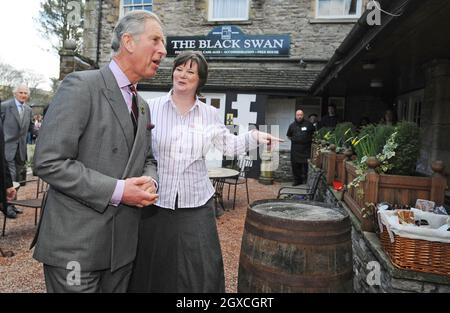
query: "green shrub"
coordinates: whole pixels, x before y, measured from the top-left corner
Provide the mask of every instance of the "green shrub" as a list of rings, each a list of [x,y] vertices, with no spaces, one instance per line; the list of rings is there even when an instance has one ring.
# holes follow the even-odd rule
[[[389,162],[394,166],[389,172],[389,174],[402,175],[414,175],[416,170],[416,166],[420,151],[420,132],[419,128],[415,123],[409,122],[399,122],[395,128],[395,130],[397,133],[396,140],[397,146],[394,157]]]

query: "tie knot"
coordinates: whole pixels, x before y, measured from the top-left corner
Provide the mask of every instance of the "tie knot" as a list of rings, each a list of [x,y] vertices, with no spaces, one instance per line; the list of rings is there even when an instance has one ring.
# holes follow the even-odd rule
[[[137,93],[135,86],[132,84],[131,84],[128,86],[130,90],[133,94],[135,94]]]

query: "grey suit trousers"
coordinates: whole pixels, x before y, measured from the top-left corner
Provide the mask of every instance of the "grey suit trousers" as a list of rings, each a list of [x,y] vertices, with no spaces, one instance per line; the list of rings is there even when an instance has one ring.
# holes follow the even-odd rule
[[[68,269],[56,267],[44,264],[44,272],[46,287],[48,293],[125,293],[127,290],[132,270],[133,263],[129,263],[113,272],[109,270],[104,270],[87,272],[83,271],[77,271],[77,268]]]

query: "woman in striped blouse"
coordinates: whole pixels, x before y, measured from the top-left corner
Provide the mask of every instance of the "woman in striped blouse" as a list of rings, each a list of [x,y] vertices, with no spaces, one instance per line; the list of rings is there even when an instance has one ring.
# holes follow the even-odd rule
[[[174,60],[172,75],[173,88],[168,95],[150,100],[149,105],[153,124],[152,143],[153,152],[158,164],[158,189],[159,199],[155,205],[143,209],[137,254],[129,289],[133,292],[225,292],[223,262],[216,225],[214,205],[212,198],[215,190],[208,177],[205,156],[212,145],[231,157],[257,147],[258,143],[270,143],[281,139],[256,130],[237,136],[231,134],[220,119],[216,108],[205,104],[198,99],[199,89],[205,85],[208,73],[208,64],[200,52],[189,51],[181,54]]]

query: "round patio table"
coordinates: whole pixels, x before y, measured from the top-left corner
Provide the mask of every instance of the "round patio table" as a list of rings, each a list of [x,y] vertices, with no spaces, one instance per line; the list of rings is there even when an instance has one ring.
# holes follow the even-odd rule
[[[232,169],[228,168],[224,168],[220,167],[221,168],[214,168],[208,169],[208,177],[211,179],[222,179],[235,177],[239,175],[239,171]]]
[[[221,168],[223,167],[218,168],[212,168],[208,169],[208,177],[212,180],[215,191],[214,197],[215,201],[215,205],[216,217],[219,217],[224,214],[224,210],[225,210],[223,202],[223,190],[224,182],[226,178],[233,178],[239,176],[239,171],[233,169],[227,168]]]

